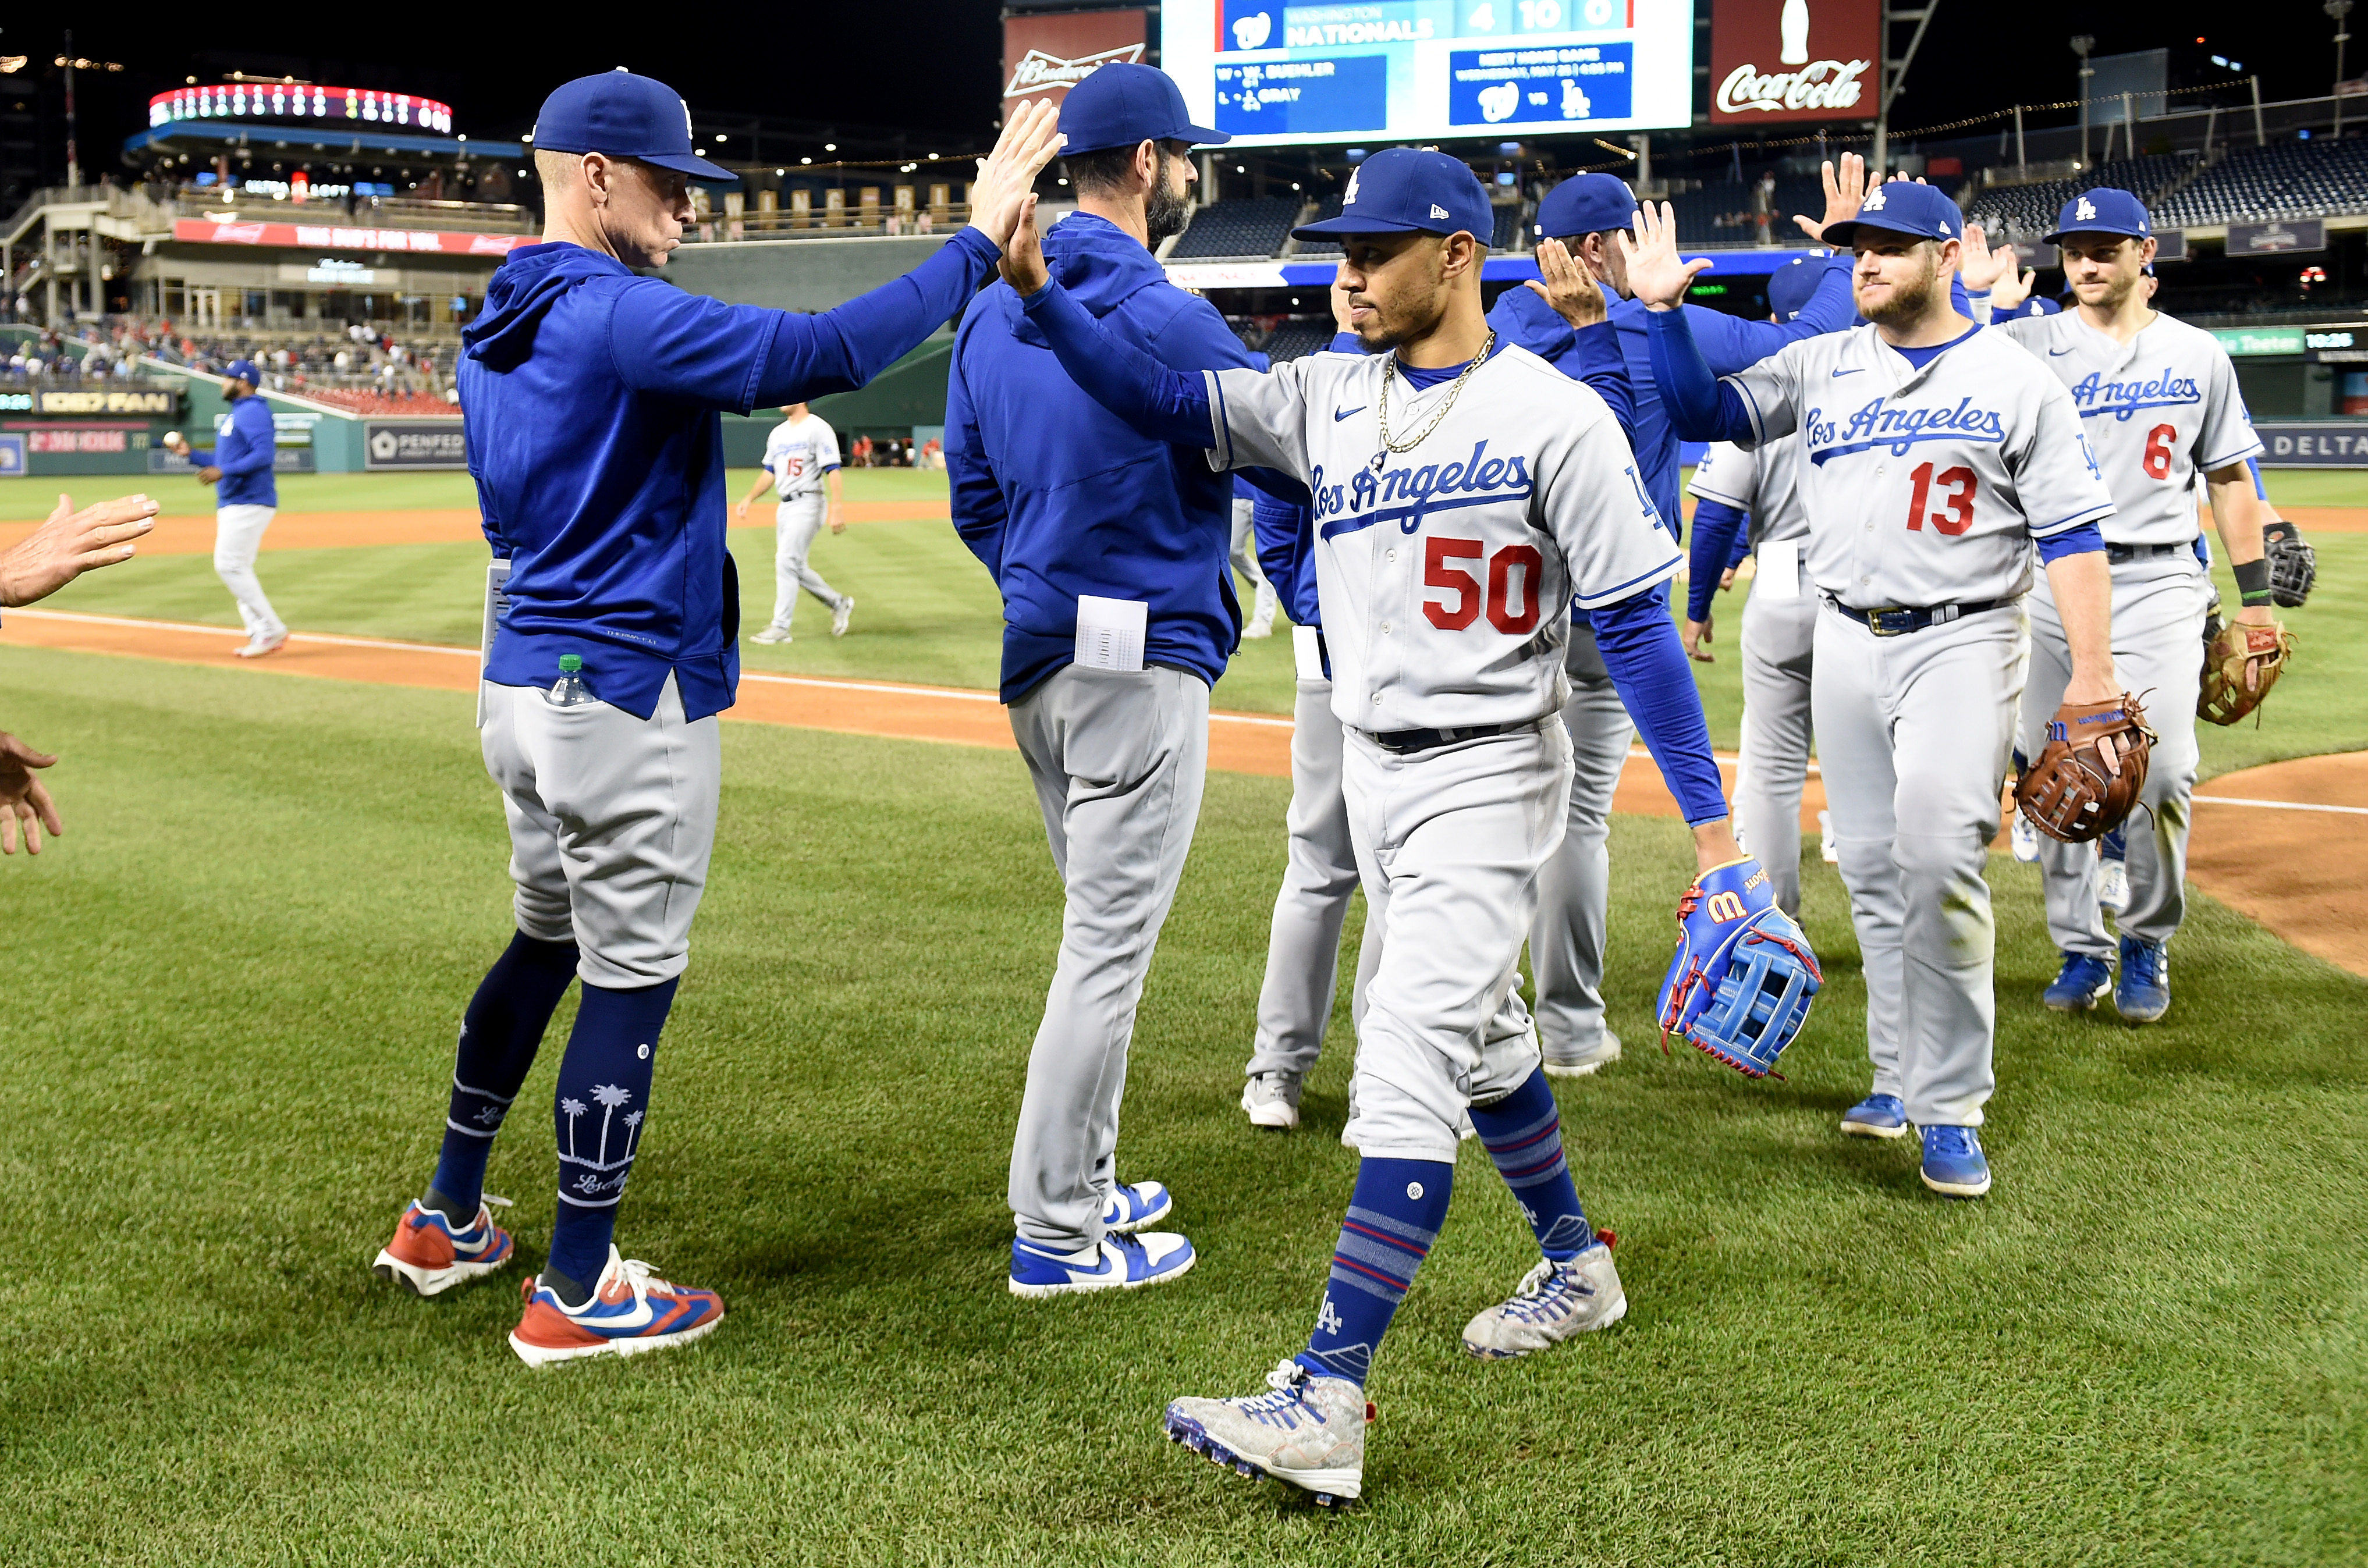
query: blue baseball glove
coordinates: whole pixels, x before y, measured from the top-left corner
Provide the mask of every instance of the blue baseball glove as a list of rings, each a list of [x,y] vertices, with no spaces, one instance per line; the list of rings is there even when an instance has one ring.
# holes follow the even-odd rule
[[[1774,904],[1770,879],[1757,860],[1748,858],[1704,872],[1679,900],[1678,947],[1660,990],[1658,1016],[1664,1051],[1673,1031],[1702,1051],[1754,1078],[1770,1075],[1781,1052],[1802,1029],[1823,977],[1818,962],[1799,926]]]

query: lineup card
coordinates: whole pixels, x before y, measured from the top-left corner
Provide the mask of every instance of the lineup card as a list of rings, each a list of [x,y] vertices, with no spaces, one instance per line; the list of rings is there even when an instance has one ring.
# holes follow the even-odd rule
[[[1276,0],[1167,0],[1162,8],[1162,65],[1180,85],[1194,117],[1247,145],[1308,143],[1369,135],[1380,141],[1439,140],[1527,131],[1645,129],[1690,125],[1695,14],[1691,0],[1377,0],[1352,4],[1284,5]]]

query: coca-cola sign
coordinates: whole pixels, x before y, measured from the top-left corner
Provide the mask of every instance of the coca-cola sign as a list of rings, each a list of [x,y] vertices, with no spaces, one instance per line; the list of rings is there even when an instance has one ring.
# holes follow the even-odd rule
[[[1141,62],[1148,46],[1145,17],[1141,9],[1011,17],[1004,21],[1004,100],[1050,98],[1057,102],[1079,81],[1103,64],[1116,62]]]
[[[1875,117],[1882,41],[1882,0],[1720,0],[1713,12],[1710,58],[1713,92],[1710,119],[1717,125],[1872,119]]]

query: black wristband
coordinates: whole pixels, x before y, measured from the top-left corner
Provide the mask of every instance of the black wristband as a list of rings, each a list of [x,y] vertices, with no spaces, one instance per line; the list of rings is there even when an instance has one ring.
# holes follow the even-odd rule
[[[2234,564],[2232,568],[2238,590],[2241,603],[2248,608],[2272,603],[2271,570],[2267,558]]]

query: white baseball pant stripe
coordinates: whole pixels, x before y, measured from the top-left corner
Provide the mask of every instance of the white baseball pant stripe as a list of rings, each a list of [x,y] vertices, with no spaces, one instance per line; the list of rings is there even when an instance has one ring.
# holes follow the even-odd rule
[[[777,509],[776,599],[771,625],[785,631],[791,628],[798,591],[803,588],[835,611],[843,598],[808,562],[809,550],[826,518],[826,498],[820,492],[808,492],[781,500]]]
[[[1277,607],[1277,595],[1266,576],[1258,557],[1254,522],[1254,503],[1236,495],[1232,505],[1229,557],[1230,567],[1251,584],[1254,591],[1253,606],[1248,619],[1251,623],[1272,623]]]
[[[675,679],[669,676],[649,721],[603,703],[553,708],[542,689],[484,683],[481,746],[487,771],[505,794],[518,928],[538,941],[575,941],[582,950],[577,973],[586,983],[620,990],[647,987],[679,975],[687,966],[689,927],[703,892],[716,826],[721,769],[718,718],[687,722]]]
[[[1776,903],[1789,915],[1798,916],[1801,894],[1801,801],[1814,735],[1811,708],[1813,653],[1819,602],[1806,584],[1793,598],[1780,598],[1761,593],[1757,583],[1743,609],[1740,636],[1744,697],[1742,752],[1749,766],[1739,769],[1736,790],[1738,816],[1748,826],[1750,851],[1769,872]]]
[[[1179,882],[1201,801],[1207,761],[1209,687],[1196,676],[1165,666],[1121,672],[1064,667],[1009,707],[1010,722],[1040,801],[1053,860],[1066,894],[1061,947],[1030,1060],[1012,1155],[1008,1195],[1019,1233],[1031,1242],[1069,1252],[1100,1244],[1103,1207],[1110,1189],[1131,1032],[1156,943]]]
[[[276,515],[276,507],[257,505],[239,505],[218,507],[214,566],[218,575],[233,597],[243,625],[251,638],[275,635],[286,630],[265,593],[254,569],[262,538]]]
[[[1601,1047],[1606,1007],[1600,992],[1607,944],[1610,871],[1608,832],[1613,796],[1634,737],[1634,724],[1611,681],[1590,631],[1575,624],[1565,663],[1571,691],[1562,713],[1574,761],[1563,842],[1539,871],[1536,912],[1528,936],[1536,998],[1535,1017],[1541,1049],[1549,1062],[1580,1062]]]
[[[2020,608],[1995,609],[1906,635],[1881,637],[1827,604],[1818,614],[1814,643],[1813,716],[1842,879],[1848,890],[1868,994],[1867,1028],[1874,1092],[1898,1096],[1915,1124],[1978,1126],[1994,1085],[1994,926],[1984,869],[1999,821],[1999,798],[2027,663],[2028,638]]]
[[[1332,712],[1330,682],[1301,679],[1297,685],[1292,747],[1292,796],[1287,815],[1287,860],[1271,922],[1269,952],[1258,1005],[1256,1036],[1246,1074],[1281,1073],[1304,1078],[1319,1058],[1337,995],[1340,939],[1348,906],[1360,881],[1342,782],[1344,728]],[[1368,986],[1380,953],[1380,926],[1369,915],[1361,937],[1351,1002],[1351,1022],[1360,1022]]]
[[[2184,869],[2192,819],[2191,801],[2200,757],[2195,714],[2202,673],[2202,631],[2208,611],[2210,584],[2190,550],[2172,556],[2136,559],[2112,566],[2112,643],[2121,687],[2139,697],[2158,739],[2151,750],[2141,807],[2125,824],[2130,903],[2115,921],[2120,932],[2153,945],[2168,942],[2184,919]],[[2042,835],[2040,843],[2049,934],[2060,951],[2110,958],[2117,949],[2097,901],[2098,852],[2094,845],[2068,845]],[[2043,751],[2044,728],[2070,682],[2069,645],[2044,579],[2030,597],[2032,671],[2022,702],[2021,749],[2032,760]]]
[[[1520,1086],[1541,1065],[1537,1031],[1517,988],[1519,953],[1535,915],[1539,873],[1565,836],[1572,767],[1570,743],[1563,725],[1551,717],[1532,727],[1404,756],[1388,753],[1360,731],[1349,731],[1344,754],[1344,788],[1370,915],[1382,926],[1382,949],[1360,1023],[1351,1119],[1345,1136],[1364,1156],[1452,1162],[1468,1106],[1491,1103]]]

